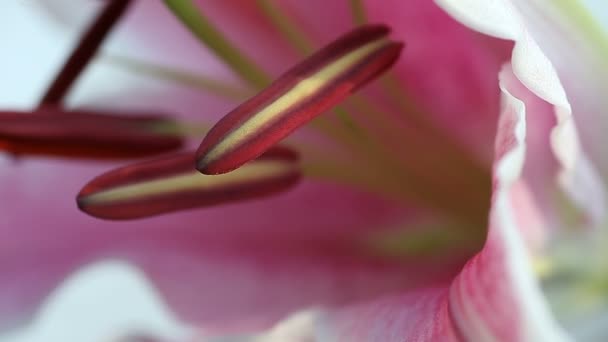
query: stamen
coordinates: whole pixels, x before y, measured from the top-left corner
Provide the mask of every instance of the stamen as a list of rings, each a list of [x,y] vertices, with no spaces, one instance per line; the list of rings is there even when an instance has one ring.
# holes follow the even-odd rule
[[[295,151],[283,147],[275,147],[254,161],[231,173],[225,175],[213,176],[202,175],[194,167],[194,151],[132,165],[111,171],[98,177],[85,186],[76,198],[80,209],[88,214],[99,218],[119,220],[141,218],[171,212],[199,207],[204,207],[262,197],[286,190],[294,186],[300,178],[300,174]]]
[[[118,113],[106,113],[80,110],[76,111],[63,111],[56,106],[41,108],[33,113],[9,112],[0,112],[0,150],[16,154],[54,156],[72,158],[97,159],[118,159],[148,156],[174,150],[182,146],[182,137],[161,134],[159,126],[174,125],[174,121],[160,116],[143,115],[137,116]]]
[[[197,153],[197,168],[204,174],[215,174],[228,172],[255,158],[284,138],[296,129],[335,105],[362,86],[379,75],[393,64],[400,54],[403,44],[385,39],[389,32],[387,27],[378,25],[362,27],[343,36],[294,67],[260,93],[247,101],[228,114],[213,127],[201,144]]]
[[[126,10],[131,1],[129,0],[112,0],[99,15],[84,35],[58,75],[43,97],[40,103],[41,105],[59,105],[71,87],[74,82],[92,58],[114,25]]]
[[[144,76],[152,77],[175,82],[176,84],[193,87],[201,90],[205,92],[220,96],[226,99],[240,102],[252,95],[251,89],[245,89],[242,87],[230,84],[224,81],[198,74],[194,71],[180,69],[136,59],[130,57],[117,55],[104,55],[102,61],[105,61],[115,66],[124,68],[127,71]]]
[[[304,56],[310,54],[314,49],[313,44],[304,31],[299,28],[289,17],[288,13],[286,13],[278,6],[270,0],[258,0],[257,2],[263,14],[267,17],[290,44],[293,48]],[[339,106],[336,106],[333,111],[343,124],[355,131],[357,130],[353,121],[348,114],[348,112]],[[329,122],[321,122],[323,118],[318,117],[312,126],[324,128],[323,131],[329,133],[331,137],[336,138],[336,134],[335,129],[326,130]]]

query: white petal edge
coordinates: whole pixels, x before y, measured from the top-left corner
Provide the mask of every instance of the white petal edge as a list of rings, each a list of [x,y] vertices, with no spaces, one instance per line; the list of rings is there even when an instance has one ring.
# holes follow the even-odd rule
[[[592,226],[605,221],[606,196],[602,187],[597,185],[602,184],[599,175],[581,148],[576,127],[572,117],[572,110],[566,94],[553,65],[540,48],[526,28],[525,21],[510,0],[434,0],[437,4],[458,21],[471,28],[485,34],[499,38],[513,40],[515,44],[512,55],[513,73],[533,93],[554,106],[557,123],[551,134],[551,144],[556,158],[560,161],[561,169],[558,179],[561,186],[579,208],[585,212]]]
[[[512,77],[511,68],[507,64],[500,73],[500,86],[502,93],[503,110],[501,114],[501,125],[508,125],[507,121],[511,119],[515,126],[513,132],[500,131],[496,140],[498,145],[507,140],[513,140],[512,145],[501,155],[502,147],[497,146],[497,160],[494,168],[494,181],[493,206],[490,213],[490,224],[491,229],[489,240],[499,241],[503,250],[506,276],[517,307],[518,321],[521,325],[512,329],[517,330],[519,338],[523,341],[570,341],[569,337],[557,323],[552,314],[533,271],[530,254],[527,248],[520,228],[515,220],[516,214],[510,199],[510,193],[514,186],[520,179],[526,148],[525,142],[526,128],[526,108],[524,102],[509,93],[509,84]],[[478,311],[467,297],[475,294],[466,292],[466,280],[461,281],[457,278],[450,291],[450,305],[453,317],[461,333],[467,340],[478,341],[504,341],[492,329],[487,321],[489,317]],[[513,134],[513,137],[500,136],[505,134]]]

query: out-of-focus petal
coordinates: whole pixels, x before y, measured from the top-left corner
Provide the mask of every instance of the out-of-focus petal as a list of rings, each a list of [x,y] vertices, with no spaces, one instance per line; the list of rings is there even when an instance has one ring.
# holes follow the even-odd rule
[[[280,199],[252,202],[248,204],[168,216],[129,223],[109,223],[89,218],[78,212],[72,198],[87,180],[99,172],[100,166],[37,160],[24,160],[2,169],[0,184],[11,201],[4,203],[1,209],[3,220],[0,243],[0,258],[3,262],[2,303],[17,303],[7,309],[4,318],[12,319],[21,307],[22,319],[34,312],[37,305],[62,279],[78,267],[102,257],[111,257],[131,261],[142,268],[164,295],[169,305],[185,320],[203,325],[232,325],[233,330],[264,326],[303,306],[344,302],[402,288],[414,281],[411,274],[433,277],[421,268],[406,272],[398,261],[366,260],[341,249],[348,238],[372,229],[376,232],[382,222],[391,222],[400,213],[381,201],[333,187],[306,185]],[[457,265],[430,267],[447,278],[454,275]],[[40,188],[53,195],[52,201],[41,195]]]
[[[567,338],[553,320],[534,277],[524,238],[526,221],[530,214],[518,206],[526,205],[517,199],[520,175],[525,155],[525,105],[507,91],[509,71],[508,67],[502,74],[503,106],[496,143],[496,161],[494,167],[494,184],[493,203],[490,215],[488,238],[483,250],[468,262],[461,272],[450,285],[431,287],[405,294],[345,308],[328,314],[319,321],[321,327],[319,333],[322,340],[355,341],[460,341],[561,341]]]
[[[553,105],[557,123],[551,134],[551,140],[553,151],[562,168],[558,180],[572,199],[586,214],[589,222],[596,224],[604,221],[606,204],[605,188],[595,168],[582,149],[575,123],[572,116],[572,107],[552,62],[546,55],[544,49],[536,42],[543,37],[532,35],[530,28],[534,26],[533,21],[520,10],[521,2],[504,0],[480,1],[469,0],[465,1],[437,0],[436,2],[453,16],[465,24],[481,32],[501,38],[515,41],[512,56],[513,70],[518,79],[537,96]],[[564,44],[564,49],[572,49],[568,45]]]
[[[608,156],[604,149],[605,132],[608,127],[605,111],[608,105],[605,95],[608,90],[608,66],[607,62],[608,52],[608,34],[600,21],[605,20],[606,13],[600,10],[594,14],[584,5],[593,1],[512,0],[513,5],[519,10],[528,30],[554,65],[570,101],[579,132],[582,146],[604,177],[608,176]],[[598,1],[598,5],[604,2]]]
[[[74,196],[82,186],[102,169],[98,164],[82,164],[41,160],[23,160],[16,163],[6,160],[0,175],[0,186],[11,201],[5,201],[0,209],[3,219],[0,231],[0,272],[3,280],[0,285],[0,307],[4,328],[26,320],[45,297],[66,276],[82,265],[103,258],[116,258],[129,261],[141,267],[163,294],[171,308],[187,321],[203,324],[255,326],[262,321],[265,327],[301,306],[345,301],[399,288],[410,281],[408,275],[395,271],[401,269],[397,263],[362,259],[339,249],[344,240],[374,228],[383,222],[390,223],[401,213],[387,203],[361,194],[334,187],[304,184],[295,191],[278,198],[250,202],[245,205],[234,205],[131,222],[107,222],[88,217],[78,211],[74,203]],[[455,273],[454,267],[438,268],[438,273]],[[252,316],[260,321],[242,323]]]

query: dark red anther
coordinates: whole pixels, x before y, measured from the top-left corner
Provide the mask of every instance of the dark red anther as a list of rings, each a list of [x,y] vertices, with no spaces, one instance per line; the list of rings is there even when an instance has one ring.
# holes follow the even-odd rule
[[[218,174],[231,171],[260,155],[298,128],[317,116],[330,109],[359,88],[388,69],[399,57],[403,44],[390,41],[387,37],[389,31],[388,27],[381,25],[370,25],[355,30],[343,36],[295,66],[274,82],[270,86],[229,113],[214,126],[203,140],[197,152],[197,167],[203,174]]]
[[[171,212],[201,207],[205,207],[263,197],[287,190],[294,186],[300,178],[300,172],[297,161],[297,155],[294,151],[281,147],[275,147],[238,170],[224,175],[210,176],[199,173],[194,167],[195,159],[194,151],[174,155],[154,160],[139,163],[110,171],[94,179],[85,186],[76,198],[80,209],[90,215],[100,218],[118,220],[141,218]]]
[[[168,126],[175,125],[175,122],[160,115],[135,115],[131,113],[108,113],[87,110],[63,111],[56,107],[46,107],[33,112],[0,112],[0,150],[19,155],[33,155],[69,158],[100,159],[122,159],[149,156],[171,151],[181,147],[183,143],[180,137],[163,134],[163,128]]]

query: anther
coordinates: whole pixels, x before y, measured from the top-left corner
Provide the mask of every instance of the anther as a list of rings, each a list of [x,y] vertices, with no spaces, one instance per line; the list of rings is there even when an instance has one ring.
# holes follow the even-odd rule
[[[296,129],[336,105],[356,90],[388,69],[399,57],[403,44],[386,39],[389,32],[388,27],[380,25],[363,26],[343,36],[298,64],[274,82],[270,86],[229,113],[214,126],[203,140],[197,152],[197,167],[203,174],[217,174],[229,172],[262,154]]]
[[[276,147],[230,174],[211,176],[203,175],[194,168],[194,151],[174,155],[150,161],[143,162],[110,171],[94,179],[84,187],[77,197],[77,202],[80,209],[89,215],[104,219],[123,220],[141,218],[171,212],[259,198],[284,191],[294,186],[300,178],[296,152],[282,147]]]
[[[174,121],[161,116],[147,115],[137,115],[122,113],[107,113],[81,110],[73,111],[64,111],[55,106],[40,108],[33,113],[9,112],[0,112],[0,150],[17,155],[32,155],[68,158],[95,159],[120,159],[141,157],[153,155],[174,150],[183,146],[182,138],[172,135],[163,134],[161,127],[175,125]]]

